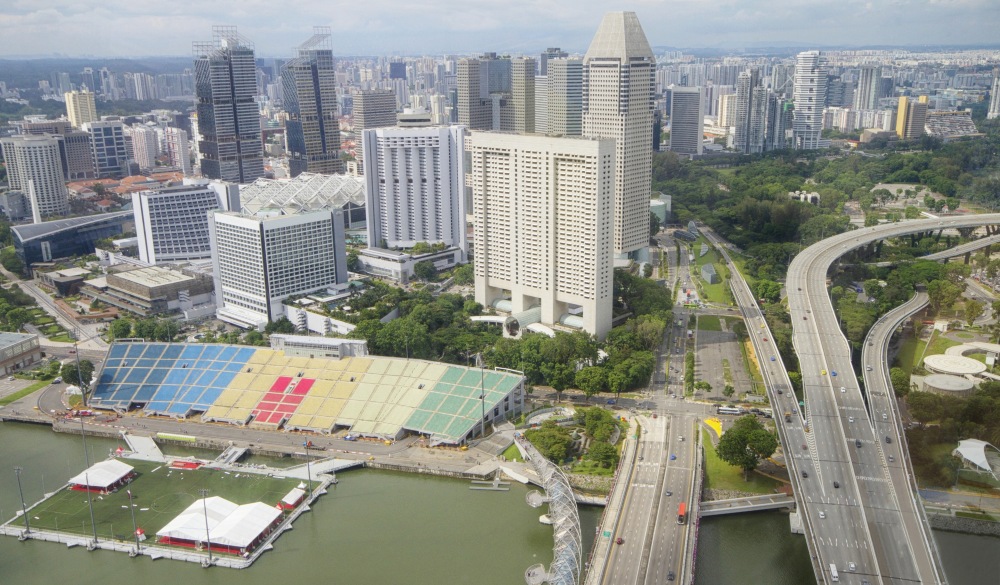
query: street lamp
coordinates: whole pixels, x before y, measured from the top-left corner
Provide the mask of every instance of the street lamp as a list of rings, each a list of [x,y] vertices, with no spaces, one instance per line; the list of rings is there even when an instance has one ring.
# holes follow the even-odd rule
[[[478,359],[481,372],[481,393],[480,397],[482,410],[481,429],[481,438],[485,438],[485,396],[484,373],[485,365],[481,351],[478,357]]]
[[[141,547],[139,538],[138,529],[135,519],[133,501],[133,496],[130,489],[128,489],[127,492],[129,500],[129,507],[131,515],[133,526],[133,534],[135,539],[136,547],[136,553],[141,552]],[[206,514],[206,526],[207,524],[207,512]]]
[[[23,494],[20,478],[21,473],[23,470],[23,468],[19,466],[15,466],[14,470],[17,477],[17,481],[18,487],[22,510],[22,514],[24,518],[26,530],[25,534],[30,534],[30,526],[25,504]]]
[[[206,545],[208,552],[208,565],[211,565],[212,561],[212,555],[210,543],[210,537],[207,507],[207,494],[209,490],[204,488],[199,490],[203,501],[203,508],[205,516],[206,540]]]
[[[92,497],[90,489],[89,478],[89,473],[85,473],[85,481],[87,485],[87,489],[88,505],[90,516],[92,524],[93,536],[94,537],[93,544],[96,547],[98,540],[96,525],[92,501]]]

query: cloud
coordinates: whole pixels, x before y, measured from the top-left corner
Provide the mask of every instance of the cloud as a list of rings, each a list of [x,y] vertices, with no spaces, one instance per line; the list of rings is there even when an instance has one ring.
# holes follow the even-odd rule
[[[147,0],[103,0],[99,3],[82,3],[69,0],[13,0],[0,7],[0,55],[57,53],[120,56],[189,54],[192,41],[211,39],[212,24],[237,25],[243,35],[254,41],[259,55],[284,56],[309,36],[314,25],[332,27],[335,52],[341,55],[475,53],[490,50],[535,53],[547,46],[559,46],[572,51],[585,51],[608,4],[594,0],[508,0],[468,0],[459,4],[449,0],[369,0],[362,2],[339,0],[224,0],[216,2],[181,0],[154,3]],[[685,47],[762,45],[770,43],[799,42],[821,45],[905,44],[981,44],[997,42],[996,31],[1000,29],[1000,3],[995,0],[895,0],[904,3],[864,0],[671,0],[630,0],[614,8],[637,11],[651,45]]]

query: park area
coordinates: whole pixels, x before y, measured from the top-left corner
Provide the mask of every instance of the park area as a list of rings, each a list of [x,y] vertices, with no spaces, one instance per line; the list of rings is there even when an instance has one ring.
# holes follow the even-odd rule
[[[273,507],[291,490],[299,484],[299,480],[273,477],[263,475],[210,469],[174,469],[164,464],[132,460],[122,460],[134,467],[137,476],[128,487],[109,494],[91,493],[98,539],[132,540],[132,518],[129,508],[128,490],[132,491],[136,525],[151,539],[155,539],[154,534],[194,502],[201,498],[201,489],[208,489],[208,497],[219,496],[237,504],[261,502]],[[86,535],[93,534],[88,507],[87,492],[63,488],[28,512],[31,528]],[[24,522],[19,518],[14,522]]]

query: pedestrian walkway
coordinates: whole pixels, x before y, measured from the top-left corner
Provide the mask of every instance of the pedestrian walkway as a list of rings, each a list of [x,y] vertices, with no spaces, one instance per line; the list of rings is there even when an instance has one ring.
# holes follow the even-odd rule
[[[132,452],[125,457],[129,458],[164,463],[168,460],[152,438],[123,432],[122,435]]]

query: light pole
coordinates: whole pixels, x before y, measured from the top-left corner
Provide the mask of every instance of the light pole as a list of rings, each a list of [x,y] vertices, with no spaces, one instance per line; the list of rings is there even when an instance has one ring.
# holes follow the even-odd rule
[[[132,521],[133,525],[133,534],[135,539],[136,547],[136,553],[141,552],[141,547],[138,532],[138,530],[135,519],[133,501],[133,496],[130,489],[128,489],[127,492],[129,500],[129,507]],[[206,525],[207,523],[207,512],[206,514]]]
[[[486,419],[485,414],[485,398],[484,375],[485,365],[481,351],[478,357],[479,357],[479,362],[481,373],[481,394],[480,396],[482,409],[481,430],[481,438],[485,438],[485,423]]]
[[[89,469],[90,465],[89,460],[89,453],[87,448],[85,430],[84,422],[82,414],[78,413],[81,427],[81,435],[85,456],[86,469]]]
[[[92,497],[90,489],[89,478],[89,473],[85,473],[85,481],[87,484],[87,488],[88,506],[91,520],[92,524],[93,535],[94,539],[93,544],[96,547],[98,540],[96,525],[92,501]]]
[[[78,341],[79,343],[79,331],[77,331],[77,338],[74,342],[74,352],[76,364],[78,382],[81,390],[82,404],[86,409],[87,406],[87,386],[82,378],[81,372]]]
[[[310,501],[312,497],[311,474],[310,457],[309,449],[310,447],[308,442],[304,442],[303,446],[305,450],[307,473],[308,489],[309,497]]]
[[[210,543],[210,537],[207,507],[207,494],[210,490],[202,488],[204,489],[199,490],[203,501],[203,508],[205,516],[206,540],[206,547],[208,551],[208,564],[212,564],[212,555]]]
[[[17,477],[17,481],[18,487],[22,510],[22,514],[24,518],[26,530],[26,534],[30,534],[30,526],[25,504],[23,494],[20,478],[21,473],[23,470],[23,468],[19,466],[15,466],[14,470]]]

